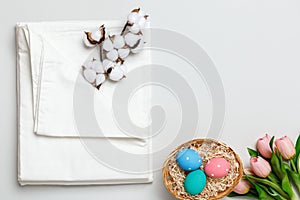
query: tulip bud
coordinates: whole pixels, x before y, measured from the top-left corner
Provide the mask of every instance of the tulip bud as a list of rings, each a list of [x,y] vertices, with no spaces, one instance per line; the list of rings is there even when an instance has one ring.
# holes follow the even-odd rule
[[[236,186],[233,191],[238,194],[244,194],[248,193],[251,187],[251,185],[247,180],[243,179],[241,179],[239,183]]]
[[[269,175],[271,171],[271,167],[269,163],[264,159],[262,157],[258,156],[259,157],[254,157],[250,158],[250,163],[252,171],[256,174],[254,175],[256,175],[260,177],[265,178]]]
[[[267,134],[263,137],[258,139],[257,143],[256,145],[257,149],[261,155],[265,158],[271,158],[272,156],[272,151],[269,144],[271,139],[271,137]]]
[[[296,156],[296,151],[293,143],[289,137],[286,136],[275,140],[275,144],[277,148],[281,154],[283,158],[287,160],[291,159]]]

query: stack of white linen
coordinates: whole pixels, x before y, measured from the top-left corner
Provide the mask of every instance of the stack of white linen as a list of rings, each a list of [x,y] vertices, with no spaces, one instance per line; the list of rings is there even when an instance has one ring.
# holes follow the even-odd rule
[[[21,185],[39,185],[43,184],[62,185],[116,184],[135,183],[146,183],[152,181],[151,162],[150,152],[151,148],[151,138],[141,138],[125,133],[117,124],[114,118],[118,111],[113,112],[112,103],[115,88],[120,84],[124,84],[131,78],[138,77],[129,77],[119,82],[104,82],[99,91],[82,78],[81,72],[82,64],[96,52],[98,48],[86,48],[82,42],[83,31],[91,31],[103,24],[113,33],[121,30],[124,23],[116,21],[85,21],[80,22],[55,22],[19,23],[16,28],[17,50],[18,96],[18,141],[19,145],[18,158],[18,180]],[[133,100],[137,110],[132,110],[132,115],[137,125],[145,126],[147,118],[146,113],[142,113],[150,102],[150,93],[144,93]],[[77,110],[74,101],[80,102],[88,108],[94,108],[95,119],[101,129],[99,134],[95,128],[82,128],[91,121],[92,116],[76,117]],[[140,66],[150,64],[150,56],[147,50],[126,60],[129,72]],[[88,94],[93,94],[93,98],[89,98]],[[90,106],[91,102],[96,106]]]

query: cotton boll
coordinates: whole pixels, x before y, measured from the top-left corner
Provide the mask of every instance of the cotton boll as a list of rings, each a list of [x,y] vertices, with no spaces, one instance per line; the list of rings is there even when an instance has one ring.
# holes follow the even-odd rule
[[[135,12],[131,12],[128,16],[127,21],[128,19],[128,22],[132,24],[136,23],[139,18],[139,14]]]
[[[133,23],[133,25],[129,27],[129,31],[135,34],[137,34],[140,30],[140,26],[139,25],[135,23],[134,25]]]
[[[88,61],[84,63],[83,66],[85,69],[92,69],[93,67],[93,61]]]
[[[145,16],[145,15],[144,11],[140,10],[139,9],[138,15],[140,18]]]
[[[139,19],[138,24],[138,25],[140,29],[144,29],[145,27],[146,21],[147,20],[143,17]]]
[[[95,59],[92,63],[92,69],[93,69],[98,73],[104,73],[104,70],[101,62],[96,60]]]
[[[119,49],[118,51],[119,57],[123,59],[127,57],[129,55],[130,51],[130,49],[128,48],[124,49]]]
[[[127,73],[127,66],[124,64],[123,64],[119,66],[120,69],[123,73],[125,76]]]
[[[91,34],[91,38],[96,41],[100,41],[101,37],[102,39],[102,34],[100,30],[98,29],[99,30],[92,31]]]
[[[114,48],[119,49],[123,47],[124,47],[125,44],[123,36],[117,35],[115,36],[114,37],[113,42]]]
[[[94,83],[96,78],[96,72],[94,70],[90,69],[85,69],[83,72],[83,74],[86,80],[91,83]]]
[[[129,32],[129,34],[128,32],[125,36],[125,41],[127,45],[131,47],[135,46],[141,37],[140,35],[134,34]]]
[[[106,59],[104,60],[102,61],[104,62],[102,62],[104,70],[106,71],[110,68],[115,66],[115,63],[113,61]]]
[[[86,69],[91,69],[97,72],[98,73],[102,73],[104,72],[103,67],[101,62],[97,60],[91,60],[93,61],[88,61],[85,63],[84,63],[83,67]]]
[[[124,74],[122,70],[118,67],[115,67],[109,74],[109,78],[113,81],[117,81],[121,80],[124,76]]]
[[[88,39],[86,34],[84,34],[83,39],[83,43],[84,43],[86,47],[90,47],[90,48],[95,46],[93,43],[92,45]]]
[[[105,36],[106,34],[104,25],[103,25],[101,26],[100,27],[100,28],[91,32],[85,32],[85,37],[83,38],[83,42],[84,42],[86,46],[91,47],[95,45],[100,44],[105,38]]]
[[[96,85],[98,86],[104,82],[105,80],[106,79],[104,74],[98,74],[96,77]]]
[[[103,46],[102,46],[105,51],[111,51],[113,48],[113,44],[111,40],[109,39],[111,38],[107,38],[103,43]]]
[[[106,56],[109,60],[114,61],[118,58],[118,54],[117,50],[114,49],[110,51],[106,54]]]

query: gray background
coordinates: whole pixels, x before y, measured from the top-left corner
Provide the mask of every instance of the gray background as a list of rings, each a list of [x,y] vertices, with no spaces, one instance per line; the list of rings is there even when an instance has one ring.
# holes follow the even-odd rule
[[[1,129],[0,150],[0,199],[26,199],[31,200],[44,198],[51,199],[142,199],[172,199],[162,184],[160,173],[156,173],[153,184],[140,185],[77,187],[19,187],[16,180],[17,140],[16,119],[16,74],[14,26],[19,21],[113,19],[122,19],[133,7],[140,6],[151,14],[151,22],[154,27],[170,29],[186,35],[202,46],[213,60],[219,72],[224,84],[226,97],[226,117],[221,139],[233,147],[241,156],[244,161],[249,162],[245,147],[253,145],[257,138],[267,132],[279,136],[286,134],[295,139],[300,129],[300,86],[299,71],[300,61],[299,57],[300,47],[300,1],[252,0],[231,0],[223,1],[211,0],[207,1],[197,0],[184,1],[172,0],[146,0],[142,1],[134,0],[99,0],[81,1],[61,0],[43,1],[25,0],[21,1],[11,0],[1,2],[0,63],[1,63],[0,84],[1,97],[0,124]]]

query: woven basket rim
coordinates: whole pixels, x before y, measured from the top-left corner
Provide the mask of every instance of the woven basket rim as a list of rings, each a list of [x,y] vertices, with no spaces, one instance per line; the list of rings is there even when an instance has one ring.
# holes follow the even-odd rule
[[[225,191],[219,192],[217,196],[214,196],[210,198],[211,200],[220,199],[226,196],[231,192],[232,192],[235,187],[238,183],[242,177],[243,173],[243,165],[241,160],[237,153],[229,146],[226,144],[220,141],[214,140],[216,139],[206,138],[197,138],[199,139],[194,139],[190,141],[184,143],[179,146],[170,153],[163,165],[162,171],[162,175],[164,184],[168,190],[172,195],[178,199],[182,199],[182,197],[180,196],[172,190],[171,189],[171,184],[168,183],[169,172],[166,169],[169,161],[174,155],[176,153],[181,149],[186,146],[190,144],[196,143],[200,143],[209,142],[218,143],[223,145],[229,148],[234,155],[236,161],[239,165],[239,174],[238,176],[231,187],[228,187]]]

